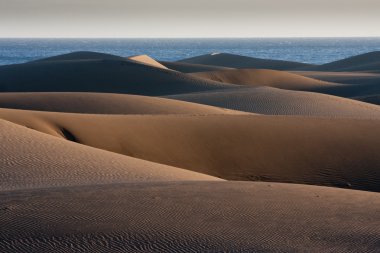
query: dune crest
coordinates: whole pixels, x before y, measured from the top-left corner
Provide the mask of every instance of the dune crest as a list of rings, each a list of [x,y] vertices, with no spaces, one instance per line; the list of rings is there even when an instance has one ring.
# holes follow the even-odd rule
[[[164,69],[168,69],[168,68],[152,58],[146,55],[138,55],[134,56],[127,57],[129,58],[127,59],[131,60],[144,64],[155,67]]]

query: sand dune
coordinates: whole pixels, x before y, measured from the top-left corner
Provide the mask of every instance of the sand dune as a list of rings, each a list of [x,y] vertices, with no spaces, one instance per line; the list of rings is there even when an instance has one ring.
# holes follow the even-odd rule
[[[296,90],[307,90],[311,88],[327,86],[332,85],[339,85],[306,77],[288,72],[282,71],[271,70],[257,69],[236,69],[232,70],[222,70],[218,71],[206,72],[193,73],[190,75],[211,80],[225,83],[245,85],[254,86],[267,86],[279,88],[283,89]]]
[[[0,190],[9,190],[33,188],[40,188],[76,185],[99,184],[144,181],[213,180],[216,178],[172,167],[145,161],[81,145],[44,134],[32,130],[0,119],[0,138],[1,142],[0,151],[1,155],[0,164]],[[64,135],[69,136],[69,132],[62,127],[49,125],[45,127],[54,127]]]
[[[78,113],[101,114],[225,114],[233,114],[238,112],[215,107],[179,101],[170,99],[133,95],[121,94],[99,93],[67,93],[63,92],[55,93],[41,92],[43,93],[0,93],[0,108],[7,108],[44,111],[67,112]]]
[[[141,64],[131,60],[99,59],[95,59],[83,60],[74,60],[41,61],[22,64],[0,66],[0,91],[13,92],[56,92],[60,91],[73,92],[93,92],[124,93],[144,95],[162,95],[218,89],[232,87],[230,85],[189,76],[179,72],[153,67],[145,64]]]
[[[302,183],[343,187],[376,191],[380,191],[380,156],[378,156],[380,120],[353,120],[293,117],[236,115],[192,116],[181,115],[131,116],[122,115],[116,116],[88,115],[41,112],[1,109],[0,117],[54,136],[67,139],[91,146],[155,162],[166,164],[232,180],[255,180]]]
[[[0,251],[7,252],[170,252],[375,252],[379,249],[380,225],[380,199],[377,193],[319,187],[270,183],[214,182],[189,182],[187,183],[153,183],[76,187],[0,193]]]
[[[168,69],[167,67],[158,62],[152,58],[146,55],[138,55],[134,56],[128,57],[129,60],[132,60],[137,62],[140,63],[155,67],[164,69]]]
[[[271,115],[295,115],[312,116],[342,118],[372,119],[380,119],[380,108],[379,106],[348,99],[328,95],[309,92],[284,90],[270,87],[260,87],[256,88],[252,88],[228,90],[224,90],[213,92],[194,93],[177,95],[167,96],[169,98],[209,105],[248,112]]]
[[[380,51],[371,52],[359,55],[336,61],[318,66],[312,67],[307,69],[313,70],[332,71],[355,71],[380,72]]]
[[[185,73],[200,72],[206,71],[210,71],[225,70],[234,69],[232,68],[223,67],[217,66],[205,65],[199,64],[195,64],[180,62],[175,62],[161,61],[159,62],[167,67],[167,68]]]
[[[380,52],[366,54],[319,66],[293,62],[260,59],[230,54],[210,54],[174,62],[159,62],[145,55],[128,58],[93,52],[75,52],[21,64],[0,66],[0,252],[300,252],[377,252],[380,247],[380,155],[380,106],[357,101],[361,100],[379,104]]]
[[[254,68],[263,69],[284,70],[288,70],[313,66],[309,64],[295,62],[276,60],[263,59],[244,56],[225,53],[214,53],[210,54],[207,54],[177,61],[183,63],[199,64],[217,66],[227,67],[234,68]]]

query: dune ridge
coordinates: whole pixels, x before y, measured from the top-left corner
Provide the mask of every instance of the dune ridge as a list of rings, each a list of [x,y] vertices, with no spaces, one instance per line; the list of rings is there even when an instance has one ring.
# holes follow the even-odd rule
[[[125,58],[120,56],[109,54],[96,52],[86,51],[75,51],[77,52],[72,52],[55,56],[43,58],[31,62],[37,62],[58,61],[66,61],[85,60],[101,60],[99,59],[108,60],[124,60]]]
[[[239,112],[215,107],[163,98],[134,95],[124,94],[98,93],[66,92],[21,92],[19,93],[0,93],[0,108],[5,108],[29,110],[59,112],[81,113],[92,114],[226,114],[234,114]]]
[[[222,70],[230,70],[235,68],[222,67],[220,66],[213,66],[209,65],[195,64],[180,62],[175,62],[161,61],[159,62],[167,67],[167,68],[185,73],[202,72]]]

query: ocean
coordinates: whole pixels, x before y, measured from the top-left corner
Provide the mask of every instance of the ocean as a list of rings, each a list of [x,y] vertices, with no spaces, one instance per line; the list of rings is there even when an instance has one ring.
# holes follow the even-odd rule
[[[174,61],[189,57],[216,52],[223,52],[243,55],[262,58],[286,60],[308,63],[321,64],[348,57],[372,51],[380,50],[380,38],[259,38],[221,39],[216,39],[0,39],[0,65],[21,63],[46,57],[76,51],[94,51],[114,54],[122,56],[127,56],[145,54],[159,60]]]

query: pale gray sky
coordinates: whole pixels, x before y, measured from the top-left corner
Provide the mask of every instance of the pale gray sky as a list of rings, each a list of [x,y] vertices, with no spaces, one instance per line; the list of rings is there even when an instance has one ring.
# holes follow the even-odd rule
[[[301,37],[380,36],[380,0],[190,0],[186,1],[182,0],[0,0],[0,37]]]

